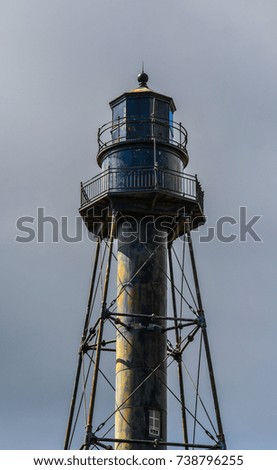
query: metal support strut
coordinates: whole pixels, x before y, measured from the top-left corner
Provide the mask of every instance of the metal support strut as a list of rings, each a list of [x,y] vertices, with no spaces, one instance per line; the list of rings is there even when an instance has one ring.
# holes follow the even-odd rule
[[[177,312],[177,308],[175,290],[174,275],[172,257],[172,245],[170,242],[168,245],[169,271],[170,271],[171,285],[172,299],[174,319],[175,334],[176,344],[176,348],[178,352],[177,360],[179,384],[180,392],[181,405],[182,421],[184,441],[186,444],[188,441],[188,434],[186,414],[184,382],[182,367],[180,347],[181,345],[181,334],[178,330]]]
[[[92,301],[95,288],[95,282],[97,270],[100,251],[101,244],[101,240],[98,238],[97,243],[94,265],[93,270],[87,307],[81,343],[79,351],[77,368],[72,397],[68,422],[66,433],[64,446],[64,450],[68,450],[70,443],[71,434],[74,414],[75,411],[76,401],[82,366],[83,358],[83,347],[85,343],[86,338],[90,320],[92,305]]]
[[[187,226],[186,231],[189,249],[190,256],[195,288],[198,304],[198,313],[202,321],[202,331],[207,361],[210,381],[212,391],[213,399],[217,422],[218,430],[218,438],[222,449],[226,449],[225,437],[224,436],[221,418],[218,398],[215,380],[212,362],[209,344],[207,331],[205,319],[201,296],[199,283],[192,241],[190,230],[190,224],[188,223],[185,225]]]
[[[106,317],[106,304],[110,274],[112,252],[113,248],[113,244],[115,232],[116,219],[116,215],[113,211],[110,233],[110,241],[109,252],[106,271],[103,294],[102,301],[102,307],[101,316],[98,328],[97,337],[96,354],[95,361],[94,374],[93,372],[90,400],[88,416],[86,428],[86,432],[85,443],[83,449],[88,450],[91,444],[92,432],[92,425],[94,409],[98,376],[101,351],[101,345],[102,341],[104,324]]]

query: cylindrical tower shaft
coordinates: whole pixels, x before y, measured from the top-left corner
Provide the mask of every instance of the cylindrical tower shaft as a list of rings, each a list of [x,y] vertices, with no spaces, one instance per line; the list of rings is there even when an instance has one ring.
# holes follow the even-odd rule
[[[167,310],[167,265],[166,234],[157,229],[155,219],[148,217],[142,218],[131,218],[118,220],[118,302],[117,306],[119,323],[117,335],[116,356],[116,401],[115,438],[129,440],[149,440],[158,439],[166,442],[166,345],[165,320],[154,316],[165,317]],[[153,449],[153,444],[141,444],[119,443],[116,449]]]

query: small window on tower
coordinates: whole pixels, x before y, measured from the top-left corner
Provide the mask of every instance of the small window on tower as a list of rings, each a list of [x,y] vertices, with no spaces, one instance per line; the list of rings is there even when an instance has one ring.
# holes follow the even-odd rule
[[[160,437],[160,411],[152,409],[150,410],[149,411],[149,435],[151,436]]]

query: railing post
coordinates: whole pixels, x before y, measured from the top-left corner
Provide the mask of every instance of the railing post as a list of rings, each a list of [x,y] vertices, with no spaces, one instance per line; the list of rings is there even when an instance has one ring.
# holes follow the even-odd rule
[[[120,143],[120,116],[118,116],[118,140]]]
[[[204,212],[204,191],[203,193],[201,185],[198,180],[197,175],[195,175],[196,189],[196,198],[200,206],[202,211]]]
[[[101,141],[100,136],[101,128],[98,128],[97,139],[99,150],[101,147]]]
[[[83,202],[83,185],[81,181],[80,186],[80,206],[82,206]]]
[[[84,188],[82,181],[80,184],[81,201],[81,207],[85,202],[89,202],[90,199],[87,194],[85,189]]]
[[[158,165],[156,161],[155,160],[154,169],[154,188],[157,189],[158,187]]]

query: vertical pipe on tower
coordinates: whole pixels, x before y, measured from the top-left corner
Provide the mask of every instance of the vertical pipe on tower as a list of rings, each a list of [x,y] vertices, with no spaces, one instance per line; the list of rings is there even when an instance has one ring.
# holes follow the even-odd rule
[[[118,312],[128,316],[123,318],[124,325],[119,324],[117,331],[116,348],[116,400],[115,439],[152,440],[158,439],[166,442],[166,415],[167,411],[166,390],[166,334],[164,330],[166,320],[160,319],[155,319],[155,316],[165,317],[167,312],[167,264],[166,233],[161,238],[161,231],[156,228],[155,219],[144,224],[144,218],[133,218],[128,220],[128,229],[126,233],[126,222],[124,218],[118,221],[118,300],[117,304]],[[153,449],[153,443],[132,444],[128,443],[118,443],[115,449]]]

